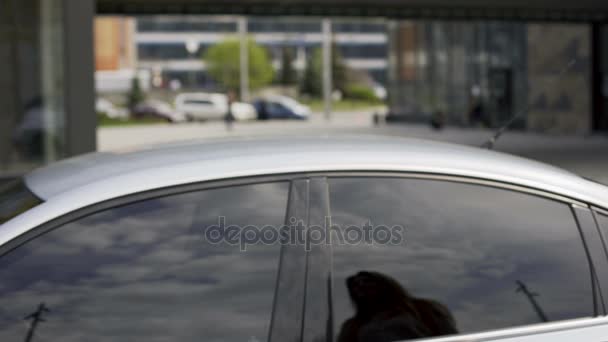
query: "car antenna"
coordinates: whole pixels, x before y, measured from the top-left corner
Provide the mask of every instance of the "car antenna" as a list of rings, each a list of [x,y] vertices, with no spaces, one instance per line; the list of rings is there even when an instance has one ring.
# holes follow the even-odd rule
[[[491,138],[487,140],[479,147],[493,150],[494,146],[497,141],[502,135],[514,122],[525,114],[530,107],[529,102],[523,109],[518,112],[498,129]],[[572,68],[576,62],[576,58],[570,61],[559,73],[556,78],[552,82],[556,82],[560,80],[566,72]]]

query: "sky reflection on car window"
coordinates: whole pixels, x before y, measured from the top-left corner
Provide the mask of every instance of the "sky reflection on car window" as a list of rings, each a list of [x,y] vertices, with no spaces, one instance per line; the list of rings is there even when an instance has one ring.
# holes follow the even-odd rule
[[[288,183],[274,183],[209,190],[148,200],[101,212],[69,224],[37,238],[0,259],[0,341],[23,341],[29,327],[22,319],[43,302],[51,309],[37,328],[34,341],[180,341],[242,341],[254,338],[263,342],[268,332],[278,257],[279,246],[250,246],[246,252],[241,252],[238,246],[212,245],[204,240],[200,228],[217,223],[217,216],[226,216],[233,224],[281,225],[285,217]]]
[[[355,313],[346,286],[347,278],[364,271],[379,272],[395,280],[414,297],[436,301],[446,306],[454,318],[459,334],[541,322],[524,293],[516,292],[519,280],[539,296],[535,298],[550,321],[591,316],[593,311],[589,267],[575,222],[567,205],[517,192],[466,184],[425,180],[405,179],[344,178],[330,180],[332,223],[342,227],[362,224],[370,220],[372,225],[402,225],[405,229],[403,242],[397,245],[366,244],[334,246],[334,333],[338,335],[342,324]]]

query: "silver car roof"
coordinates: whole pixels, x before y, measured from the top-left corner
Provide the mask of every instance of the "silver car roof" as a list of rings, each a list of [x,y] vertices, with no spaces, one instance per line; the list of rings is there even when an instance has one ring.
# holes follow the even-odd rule
[[[291,137],[247,138],[176,144],[136,151],[93,153],[62,161],[34,171],[25,176],[25,182],[32,191],[46,202],[4,224],[3,228],[8,225],[35,226],[66,213],[101,201],[149,190],[197,182],[239,177],[300,172],[339,171],[386,171],[427,173],[471,177],[514,184],[557,194],[608,209],[608,188],[552,166],[510,155],[478,148],[416,139],[358,136],[336,137]],[[0,245],[3,241],[4,229],[0,229]]]
[[[93,153],[55,163],[25,175],[25,182],[35,194],[46,200],[67,192],[91,190],[96,190],[96,183],[113,184],[97,194],[101,198],[109,198],[162,187],[201,181],[245,176],[300,172],[331,171],[399,171],[433,173],[480,178],[517,184],[560,194],[585,202],[608,202],[607,188],[562,169],[516,156],[478,148],[418,139],[368,136],[309,137],[284,137],[221,139],[165,145],[132,151]]]

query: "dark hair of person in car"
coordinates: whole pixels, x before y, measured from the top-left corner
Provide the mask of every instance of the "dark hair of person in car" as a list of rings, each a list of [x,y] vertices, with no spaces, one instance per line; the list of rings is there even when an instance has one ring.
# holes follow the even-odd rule
[[[414,297],[394,279],[381,273],[368,271],[362,271],[346,279],[346,283],[352,303],[356,311],[354,315],[343,323],[338,338],[338,342],[385,342],[418,338],[439,336],[457,333],[456,324],[448,308],[438,302],[433,300]]]

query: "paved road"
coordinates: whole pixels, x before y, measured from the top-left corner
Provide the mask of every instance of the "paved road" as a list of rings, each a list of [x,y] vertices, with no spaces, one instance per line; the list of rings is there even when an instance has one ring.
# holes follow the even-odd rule
[[[315,114],[308,122],[292,121],[246,122],[236,123],[231,131],[227,131],[222,122],[193,123],[172,125],[166,124],[118,127],[103,127],[98,130],[98,147],[99,151],[124,150],[149,145],[196,139],[204,139],[231,136],[314,134],[361,134],[386,135],[421,138],[478,146],[493,134],[490,130],[476,129],[448,128],[441,131],[433,131],[427,125],[404,124],[381,125],[373,127],[371,113],[351,112],[333,113],[331,120],[326,121],[321,114]],[[561,136],[519,132],[507,132],[496,145],[494,149],[549,163],[572,171],[595,180],[608,184],[608,136],[593,136],[583,137]]]

